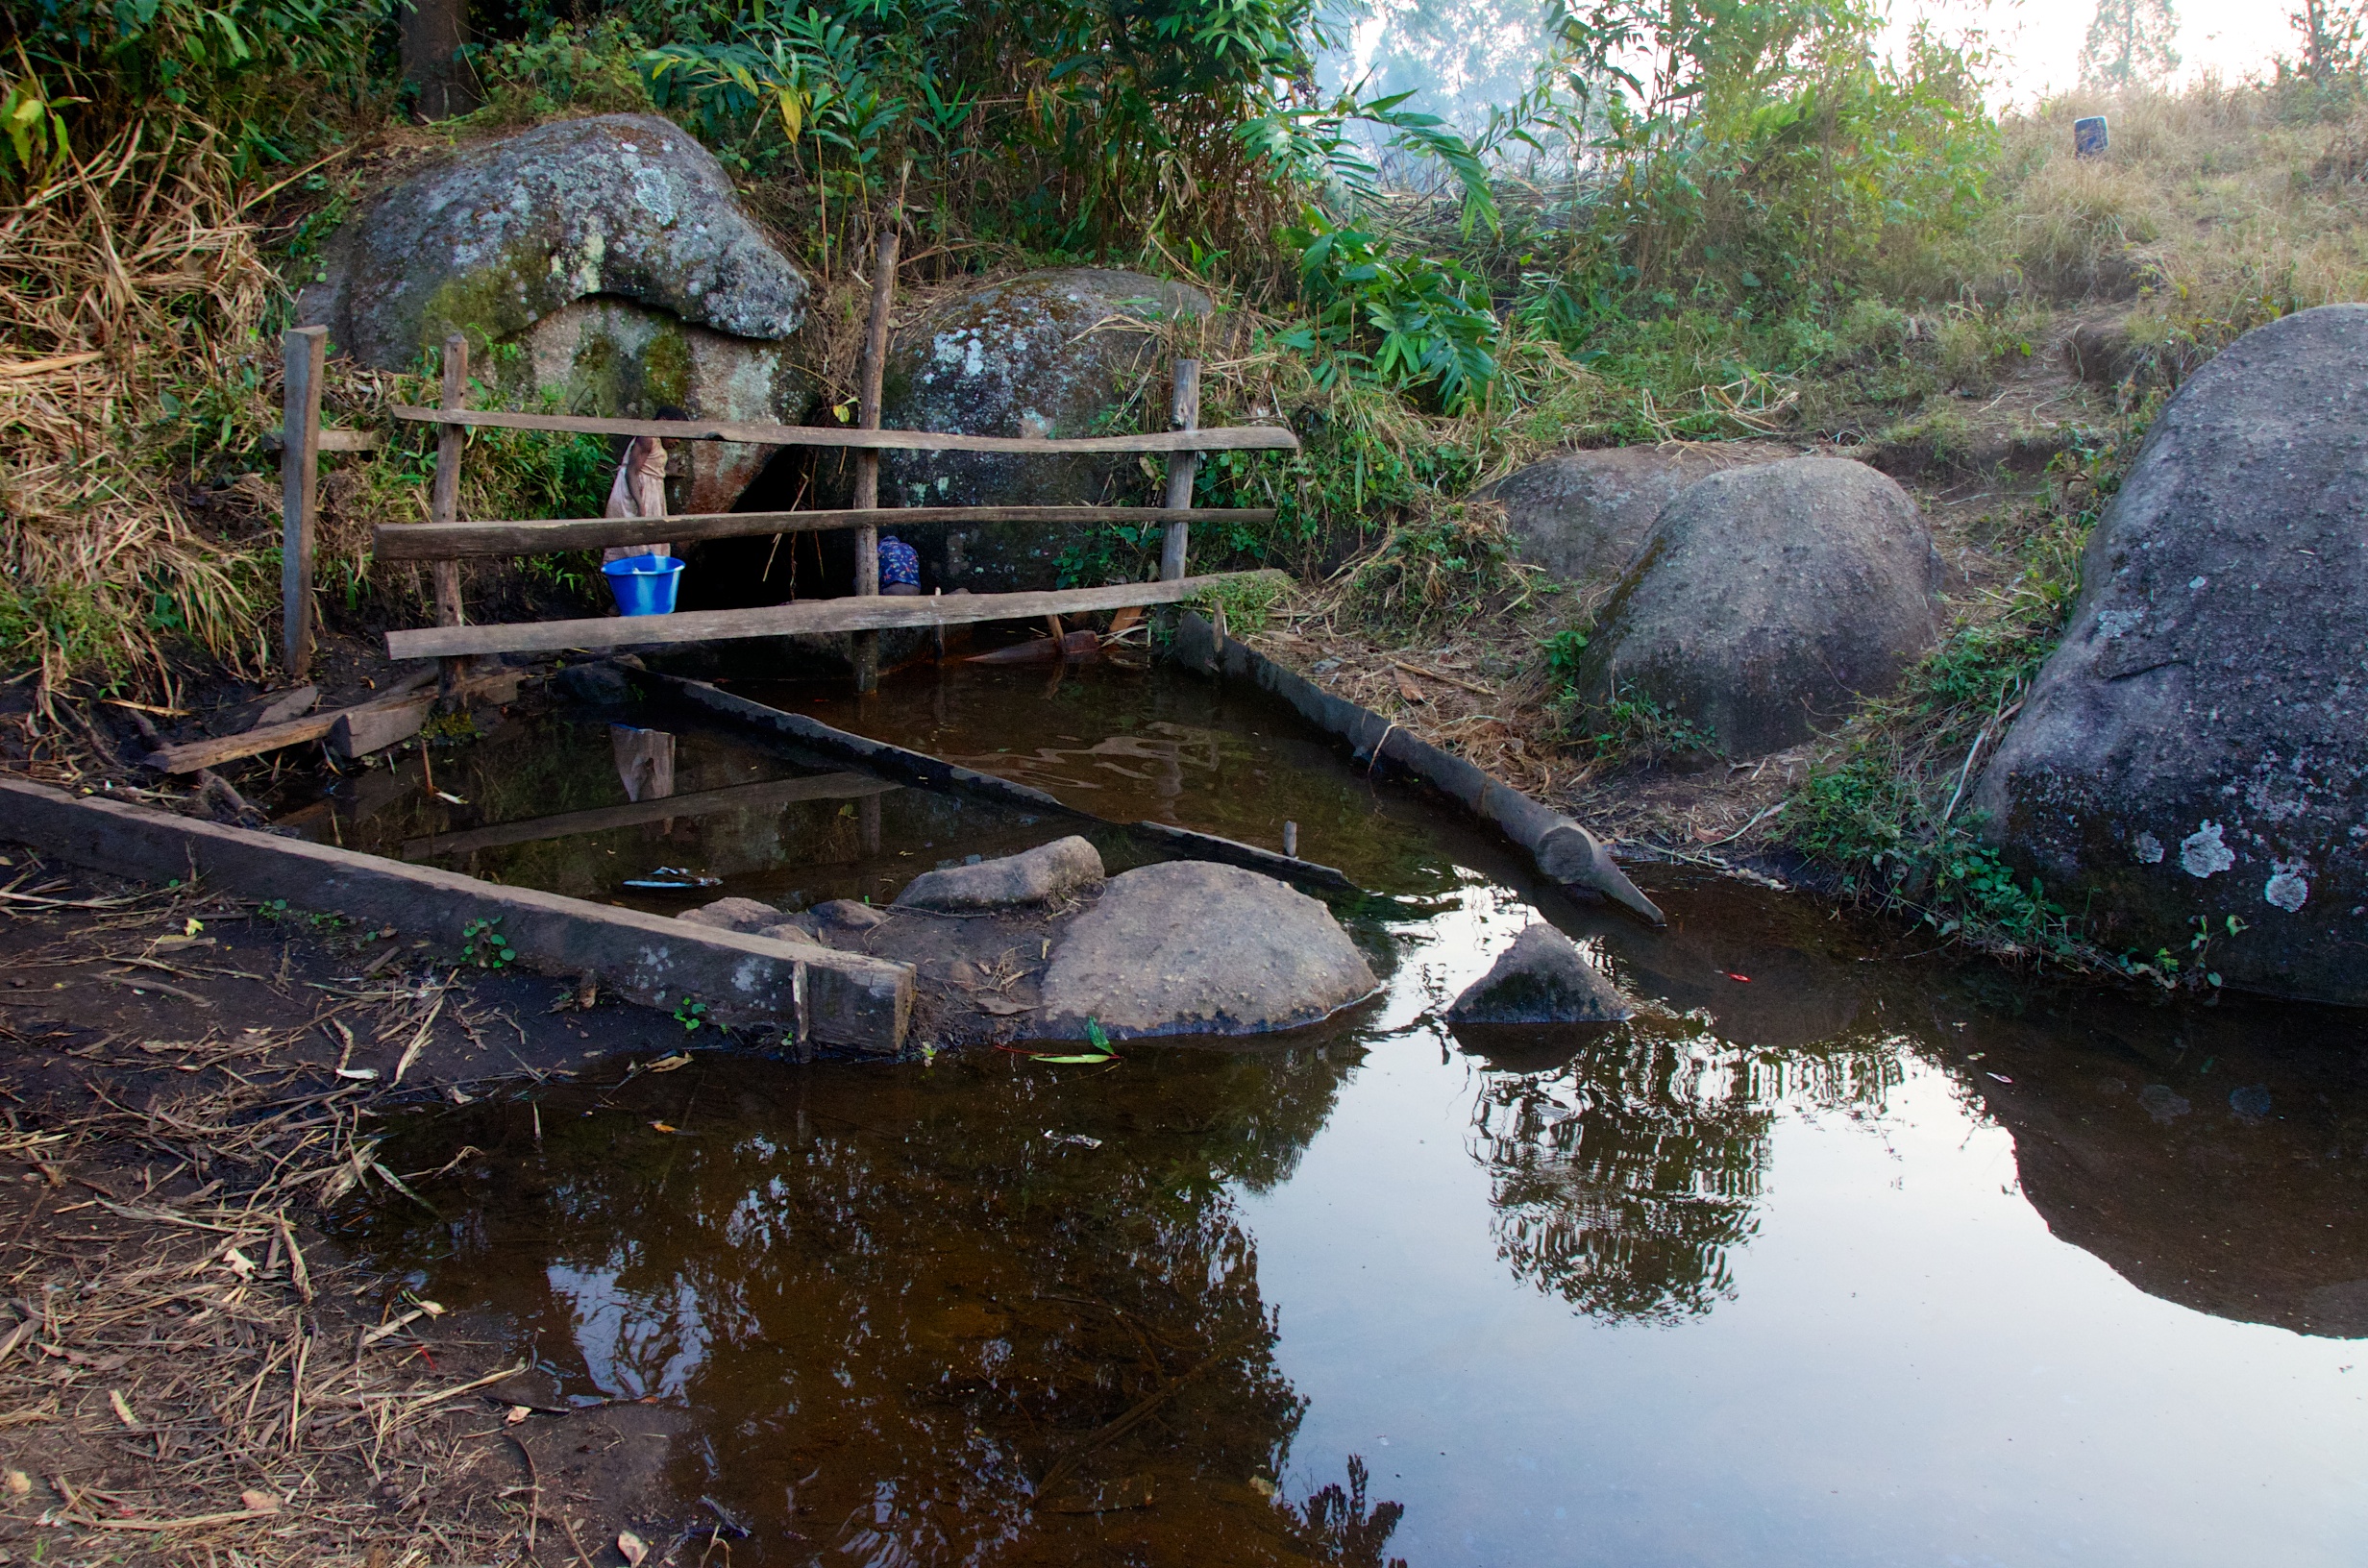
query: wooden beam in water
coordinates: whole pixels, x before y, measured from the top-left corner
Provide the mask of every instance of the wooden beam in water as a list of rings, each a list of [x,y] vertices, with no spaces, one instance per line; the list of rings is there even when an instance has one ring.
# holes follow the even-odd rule
[[[390,658],[401,659],[496,652],[545,651],[968,624],[1075,614],[1189,600],[1210,587],[1243,574],[1221,574],[1174,580],[1052,591],[926,597],[851,597],[745,609],[485,625],[445,626],[392,632],[386,637]]]
[[[677,818],[697,818],[735,809],[759,809],[809,800],[863,798],[894,791],[903,786],[867,773],[839,772],[821,775],[778,779],[502,823],[451,834],[423,836],[406,840],[400,848],[404,859],[412,861],[518,844],[610,830]]]
[[[678,543],[766,534],[930,525],[1016,523],[1055,525],[1127,522],[1173,524],[1183,522],[1259,524],[1273,522],[1276,512],[1267,508],[1187,508],[1115,506],[944,506],[678,515],[666,518],[580,519],[379,525],[374,530],[373,551],[381,560],[447,560],[481,556],[524,556],[664,541]]]
[[[436,409],[397,404],[389,410],[396,418],[423,423],[551,432],[659,437],[663,440],[713,440],[763,445],[871,450],[948,451],[1077,455],[1251,450],[1297,451],[1300,443],[1288,428],[1269,426],[1226,427],[1082,438],[996,437],[930,431],[688,420],[666,421],[529,414],[491,410]]]

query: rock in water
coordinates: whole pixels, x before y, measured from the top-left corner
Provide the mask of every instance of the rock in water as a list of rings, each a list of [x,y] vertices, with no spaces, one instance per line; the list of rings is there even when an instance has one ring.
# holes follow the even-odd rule
[[[1797,744],[1845,715],[1859,697],[1887,692],[1937,635],[1942,564],[1910,497],[1887,477],[1855,461],[1810,457],[1732,470],[1698,480],[1671,501],[1601,616],[1574,684],[1583,701],[1597,708],[1640,696],[1703,732],[1729,757],[1751,757]]]
[[[757,935],[783,922],[785,918],[781,911],[757,900],[736,896],[728,896],[675,917],[683,921],[723,930]]]
[[[1081,1039],[1092,1017],[1114,1039],[1166,1035],[1259,1033],[1309,1024],[1373,992],[1377,983],[1362,955],[1323,904],[1272,878],[1211,862],[1177,861],[1138,868],[1111,880],[1098,904],[1079,917],[1055,946],[1042,991],[1044,1038]]]
[[[623,295],[687,323],[742,338],[779,339],[795,333],[804,319],[807,281],[746,216],[720,163],[685,133],[656,116],[613,114],[562,121],[473,146],[394,188],[337,237],[329,295],[308,301],[308,314],[328,323],[336,341],[376,369],[407,369],[456,328],[481,340],[509,338],[586,295]]]
[[[1742,464],[1779,460],[1784,449],[1748,443],[1716,446],[1640,446],[1559,453],[1516,471],[1484,493],[1505,505],[1508,527],[1520,543],[1520,557],[1565,581],[1583,584],[1617,576],[1643,545],[1665,504],[1688,486],[1714,473]]]
[[[1105,870],[1096,847],[1084,838],[1073,835],[1017,855],[941,869],[918,877],[896,897],[895,905],[949,913],[975,913],[1045,901],[1101,881]]]
[[[957,295],[897,334],[884,370],[883,425],[894,428],[1001,436],[1073,437],[1102,433],[1096,422],[1134,395],[1147,376],[1165,380],[1166,354],[1140,324],[1206,314],[1212,302],[1197,288],[1131,272],[1073,267],[1031,272]],[[890,452],[881,457],[882,502],[900,505],[1090,504],[1122,500],[1148,486],[1136,458]],[[1056,587],[1060,553],[1089,532],[1028,525],[928,526],[898,531],[921,552],[926,584],[982,592]],[[1165,429],[1165,392],[1152,395],[1153,428]]]
[[[1613,1022],[1635,1016],[1613,982],[1589,963],[1568,936],[1542,920],[1525,928],[1484,976],[1462,992],[1448,1010],[1453,1022],[1521,1024],[1562,1022]]]
[[[2360,521],[2368,514],[2368,306],[2341,305],[2303,311],[2249,332],[2201,369],[2164,409],[2087,545],[2081,603],[1971,798],[2012,862],[2042,879],[2053,901],[2092,914],[2108,947],[2188,956],[2199,917],[2213,939],[2203,963],[2231,986],[2357,1005],[2368,996],[2368,542]]]

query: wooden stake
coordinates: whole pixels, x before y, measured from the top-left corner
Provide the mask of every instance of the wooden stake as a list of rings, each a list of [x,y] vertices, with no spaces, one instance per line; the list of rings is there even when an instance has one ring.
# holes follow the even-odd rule
[[[431,522],[448,525],[457,520],[458,492],[465,433],[461,426],[439,427],[438,453],[431,498]],[[464,406],[468,382],[469,349],[465,334],[454,331],[445,341],[442,362],[441,405],[455,411]],[[458,561],[434,561],[432,571],[438,626],[464,625]],[[469,668],[465,656],[443,659],[440,686],[443,698],[450,699]]]
[[[283,467],[284,523],[284,657],[289,678],[301,680],[308,674],[314,651],[312,581],[317,539],[317,507],[321,390],[325,365],[326,327],[291,330],[284,339],[284,391]]]
[[[1200,362],[1192,358],[1179,358],[1174,362],[1172,394],[1172,427],[1177,429],[1195,429],[1198,428]],[[1189,523],[1181,520],[1169,523],[1164,534],[1160,576],[1167,581],[1185,576],[1189,548]],[[1168,457],[1167,506],[1190,507],[1197,460],[1192,453],[1176,453]]]
[[[861,368],[859,424],[868,430],[881,427],[882,389],[900,240],[894,218],[878,237],[876,254],[872,302]],[[855,544],[855,594],[861,598],[878,595],[878,530],[875,525],[857,529]],[[878,675],[877,632],[863,631],[853,634],[852,649],[856,690],[866,694],[876,688]],[[877,451],[864,451],[856,454],[853,503],[856,509],[874,509],[878,505],[879,459]]]

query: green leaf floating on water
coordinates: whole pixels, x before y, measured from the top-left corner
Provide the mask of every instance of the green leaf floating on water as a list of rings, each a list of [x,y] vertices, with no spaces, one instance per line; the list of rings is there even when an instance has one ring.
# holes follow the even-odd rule
[[[1039,1055],[1031,1058],[1037,1062],[1057,1065],[1097,1065],[1117,1060],[1110,1040],[1097,1018],[1089,1017],[1086,1025],[1087,1042],[1093,1049],[1091,1054]]]

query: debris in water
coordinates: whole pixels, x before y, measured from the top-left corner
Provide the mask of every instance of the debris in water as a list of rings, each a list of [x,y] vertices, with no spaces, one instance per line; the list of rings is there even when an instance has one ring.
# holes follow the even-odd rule
[[[643,1070],[650,1073],[670,1072],[689,1064],[693,1058],[686,1052],[678,1052],[654,1060],[648,1064]]]
[[[719,886],[722,878],[694,872],[686,869],[658,867],[646,876],[626,879],[622,885],[629,888],[661,891],[688,891]]]
[[[1742,983],[1751,983],[1751,976],[1732,971],[1724,971],[1728,979]]]
[[[1084,1135],[1060,1135],[1047,1129],[1043,1136],[1048,1140],[1058,1144],[1073,1145],[1088,1149],[1099,1149],[1103,1140]]]
[[[2011,1085],[2013,1081],[2010,1076],[1991,1071],[1986,1075],[2002,1084]]]
[[[617,1549],[631,1568],[638,1568],[648,1555],[649,1549],[646,1543],[631,1531],[621,1531],[616,1540]]]
[[[438,799],[456,806],[464,805],[468,803],[465,798],[441,789],[437,789],[432,792]]]

